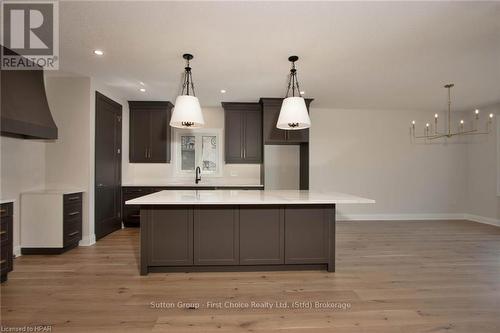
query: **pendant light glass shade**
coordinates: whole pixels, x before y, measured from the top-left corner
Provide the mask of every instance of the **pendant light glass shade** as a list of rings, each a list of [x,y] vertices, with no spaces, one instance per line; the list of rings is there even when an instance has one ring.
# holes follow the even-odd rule
[[[295,63],[299,58],[296,56],[290,56],[288,60],[293,63],[290,71],[289,82],[286,97],[282,103],[278,120],[276,126],[278,129],[287,130],[299,130],[308,128],[312,125],[304,98],[300,96],[300,90]],[[292,96],[288,97],[291,89]],[[296,90],[299,96],[295,96],[295,92]]]
[[[308,112],[304,98],[300,97],[288,97],[283,100],[277,124],[277,128],[287,130],[297,130],[309,128],[311,124],[310,118]]]
[[[186,60],[187,64],[185,68],[184,80],[181,94],[176,99],[172,115],[170,122],[170,126],[178,128],[200,128],[204,126],[204,120],[200,104],[198,99],[195,95],[191,69],[189,61],[194,57],[190,54],[184,54],[183,57]]]
[[[179,95],[176,99],[171,118],[170,122],[170,126],[178,128],[200,128],[204,126],[204,120],[202,112],[198,98],[194,96],[186,95]]]

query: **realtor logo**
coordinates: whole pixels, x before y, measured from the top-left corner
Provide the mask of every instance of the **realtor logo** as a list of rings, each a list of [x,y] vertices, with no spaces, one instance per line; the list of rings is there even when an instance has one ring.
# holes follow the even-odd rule
[[[1,16],[2,20],[1,29],[1,44],[5,47],[2,47],[1,60],[1,68],[4,70],[23,70],[38,69],[41,67],[46,70],[58,70],[58,64],[59,40],[58,3],[55,1],[2,1],[1,10]]]

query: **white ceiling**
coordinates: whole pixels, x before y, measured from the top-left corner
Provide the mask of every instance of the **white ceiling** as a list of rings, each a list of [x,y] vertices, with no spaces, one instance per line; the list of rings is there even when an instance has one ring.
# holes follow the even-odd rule
[[[285,92],[289,67],[288,56],[294,54],[301,56],[298,65],[300,83],[307,97],[315,98],[314,107],[444,110],[446,106],[446,91],[441,86],[448,82],[455,82],[454,106],[462,110],[500,101],[500,3],[496,2],[277,2],[205,2],[199,3],[165,2],[96,2],[60,2],[60,58],[63,71],[96,77],[121,90],[128,99],[173,100],[178,93],[184,64],[181,55],[187,51],[195,55],[192,65],[197,94],[203,106],[220,105],[220,101],[257,101],[259,97],[281,97]],[[144,81],[147,93],[138,92],[139,81]],[[105,55],[99,58],[92,53],[97,48],[104,50]],[[220,93],[221,89],[227,89],[225,96]]]

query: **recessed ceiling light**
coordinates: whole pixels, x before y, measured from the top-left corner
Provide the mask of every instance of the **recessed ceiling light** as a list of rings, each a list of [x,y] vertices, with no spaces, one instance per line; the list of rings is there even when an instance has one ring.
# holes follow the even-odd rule
[[[95,49],[97,50],[94,50],[94,54],[100,56],[101,56],[105,53],[101,50],[99,49]]]
[[[221,88],[220,93],[224,94],[225,92],[226,94],[226,90],[222,89]]]
[[[146,89],[144,88],[140,88],[139,91],[144,92],[146,92]]]

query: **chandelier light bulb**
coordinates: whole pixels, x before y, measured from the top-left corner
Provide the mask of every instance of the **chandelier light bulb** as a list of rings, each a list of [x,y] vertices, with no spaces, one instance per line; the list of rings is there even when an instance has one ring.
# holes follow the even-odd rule
[[[413,125],[417,124],[416,123],[416,121],[414,120],[410,123]]]
[[[431,126],[430,125],[429,123],[426,123],[426,126],[427,128]]]
[[[436,113],[434,116],[436,119],[440,116]]]
[[[480,114],[479,113],[479,109],[476,109],[475,112],[476,115]]]
[[[494,114],[492,113],[490,113],[489,118],[493,118]]]
[[[462,124],[464,124],[464,120],[460,120],[460,124],[464,125]]]

